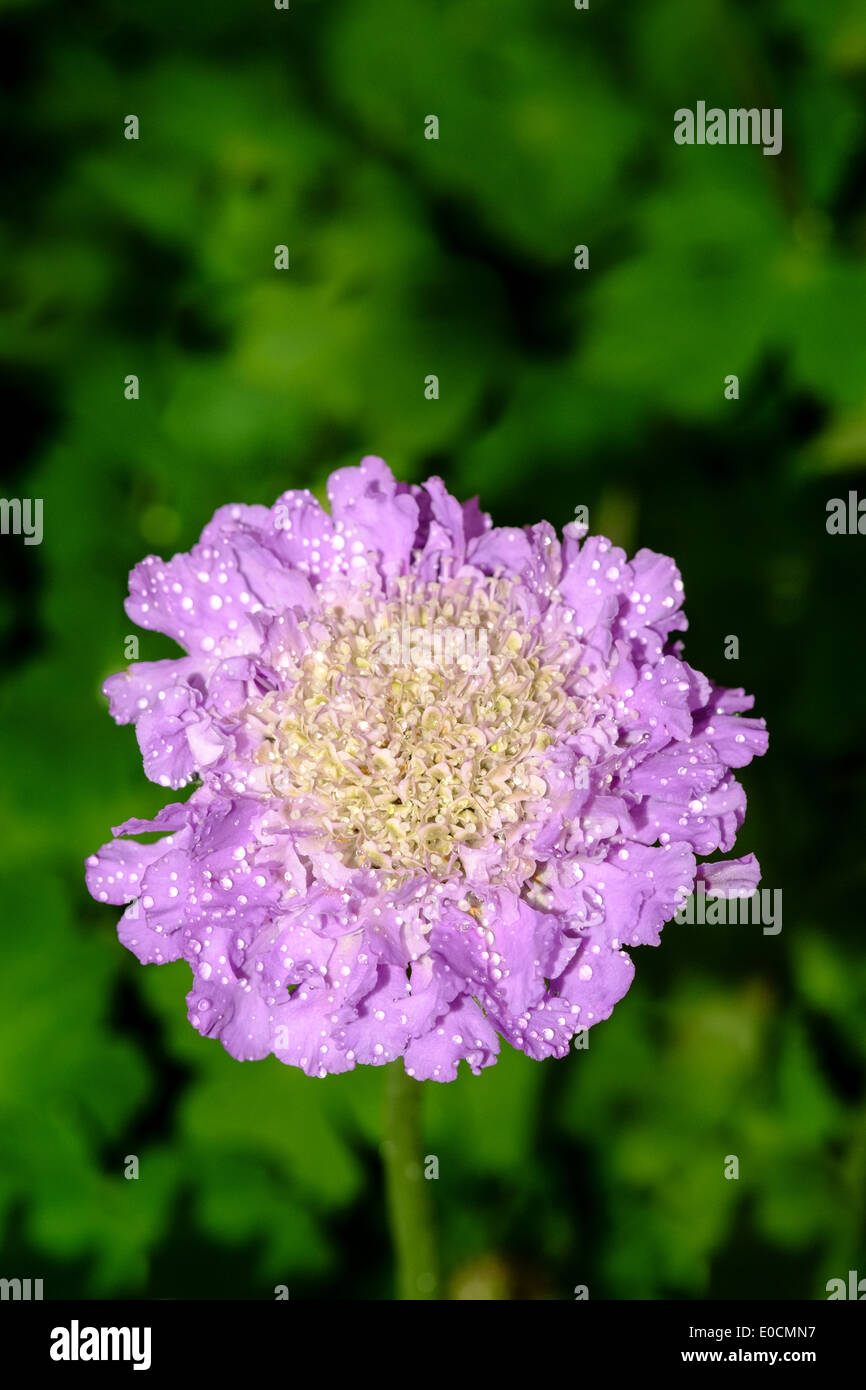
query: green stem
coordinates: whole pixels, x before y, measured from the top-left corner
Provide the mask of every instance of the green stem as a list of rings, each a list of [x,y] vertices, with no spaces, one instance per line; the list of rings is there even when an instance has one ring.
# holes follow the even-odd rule
[[[384,1165],[388,1218],[396,1260],[397,1278],[397,1297],[401,1300],[422,1300],[438,1298],[438,1282],[430,1188],[424,1177],[420,1112],[423,1084],[406,1075],[402,1060],[398,1059],[385,1068],[385,1111],[382,1153]]]

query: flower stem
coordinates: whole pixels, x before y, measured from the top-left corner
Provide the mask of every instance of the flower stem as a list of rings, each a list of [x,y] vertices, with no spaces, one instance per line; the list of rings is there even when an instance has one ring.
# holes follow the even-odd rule
[[[438,1298],[438,1282],[430,1189],[424,1177],[420,1113],[423,1084],[406,1075],[402,1060],[398,1059],[385,1068],[385,1119],[382,1145],[388,1218],[396,1260],[397,1297],[401,1300],[423,1300]]]

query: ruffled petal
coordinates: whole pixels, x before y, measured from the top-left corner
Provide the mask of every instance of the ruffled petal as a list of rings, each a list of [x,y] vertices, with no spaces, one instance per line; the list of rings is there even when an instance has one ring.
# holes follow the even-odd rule
[[[708,896],[734,897],[750,897],[757,889],[761,876],[760,866],[753,853],[738,859],[701,864],[697,872],[697,880],[704,884]]]
[[[494,1063],[499,1051],[499,1038],[473,1000],[465,995],[461,995],[430,1031],[410,1042],[404,1054],[404,1064],[407,1072],[418,1080],[450,1081],[455,1079],[459,1062],[464,1059],[476,1076],[485,1067]]]
[[[332,474],[327,485],[333,515],[349,553],[361,557],[365,551],[372,551],[379,557],[383,574],[392,576],[407,573],[418,527],[419,511],[417,502],[408,492],[400,490],[388,466],[378,457],[366,456],[358,467],[347,467]]]

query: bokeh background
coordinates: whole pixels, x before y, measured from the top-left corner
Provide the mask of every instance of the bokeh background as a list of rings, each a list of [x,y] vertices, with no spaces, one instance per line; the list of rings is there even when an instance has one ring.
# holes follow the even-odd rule
[[[44,499],[43,545],[2,536],[0,1095],[0,1276],[44,1277],[46,1297],[269,1298],[279,1282],[296,1298],[391,1299],[394,1287],[378,1154],[383,1074],[373,1069],[315,1081],[270,1060],[241,1066],[185,1023],[186,965],[142,968],[115,941],[116,912],[86,897],[82,861],[127,816],[154,814],[166,795],[144,779],[133,732],[111,724],[99,685],[124,663],[126,573],[142,555],[187,549],[219,504],[266,501],[375,451],[409,482],[435,472],[505,523],[564,522],[584,503],[593,531],[676,555],[687,587],[687,658],[720,680],[752,690],[771,728],[770,754],[744,774],[751,809],[736,852],[759,854],[766,888],[783,890],[784,928],[667,926],[660,949],[638,948],[636,983],[583,1051],[539,1065],[507,1050],[483,1076],[425,1088],[425,1150],[441,1160],[433,1193],[446,1285],[451,1297],[568,1298],[584,1283],[593,1298],[824,1298],[826,1280],[866,1269],[866,959],[864,949],[863,537],[826,534],[827,500],[866,487],[866,12],[860,0],[664,0],[577,10],[566,0],[295,0],[287,13],[264,0],[0,2],[6,168],[0,266],[3,496]],[[674,144],[673,110],[697,103],[784,109],[784,152]],[[172,655],[171,642],[143,633],[141,659]],[[274,269],[274,246],[290,246],[290,270]],[[139,116],[140,140],[123,139],[125,115]],[[740,400],[724,399],[724,377],[739,375]],[[128,373],[140,376],[140,400],[123,398]],[[724,1180],[725,1156],[739,1156],[740,1180]],[[575,245],[589,246],[589,269],[573,268]],[[740,637],[740,660],[724,659],[726,636]],[[423,138],[428,114],[440,118],[439,141]],[[122,1177],[129,1154],[141,1159],[137,1182]],[[439,375],[439,400],[424,398],[427,375]]]

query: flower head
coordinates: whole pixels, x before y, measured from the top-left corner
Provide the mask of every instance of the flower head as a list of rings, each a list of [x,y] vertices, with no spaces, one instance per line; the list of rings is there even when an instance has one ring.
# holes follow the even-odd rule
[[[187,800],[167,805],[153,821],[129,820],[87,865],[88,888],[98,900],[127,905],[119,938],[145,963],[185,960],[192,966],[189,1021],[242,1061],[274,1055],[317,1076],[402,1057],[410,1075],[452,1080],[462,1058],[476,1071],[496,1060],[500,1035],[534,1058],[565,1055],[575,1033],[608,1016],[633,979],[629,947],[658,943],[660,929],[701,877],[709,889],[747,891],[759,881],[755,858],[699,866],[695,856],[732,848],[746,802],[732,771],[767,749],[763,721],[744,717],[752,698],[715,687],[681,657],[683,586],[672,560],[643,549],[629,562],[623,551],[572,522],[559,541],[552,527],[494,528],[474,503],[460,505],[435,477],[420,487],[397,483],[382,460],[371,456],[329,479],[330,516],[308,492],[288,492],[273,506],[220,508],[189,554],[144,560],[132,573],[127,612],[137,624],[172,636],[187,653],[174,660],[136,664],[104,685],[116,721],[135,722],[147,776],[168,788],[198,783]],[[164,831],[156,842],[140,843],[135,834]]]

